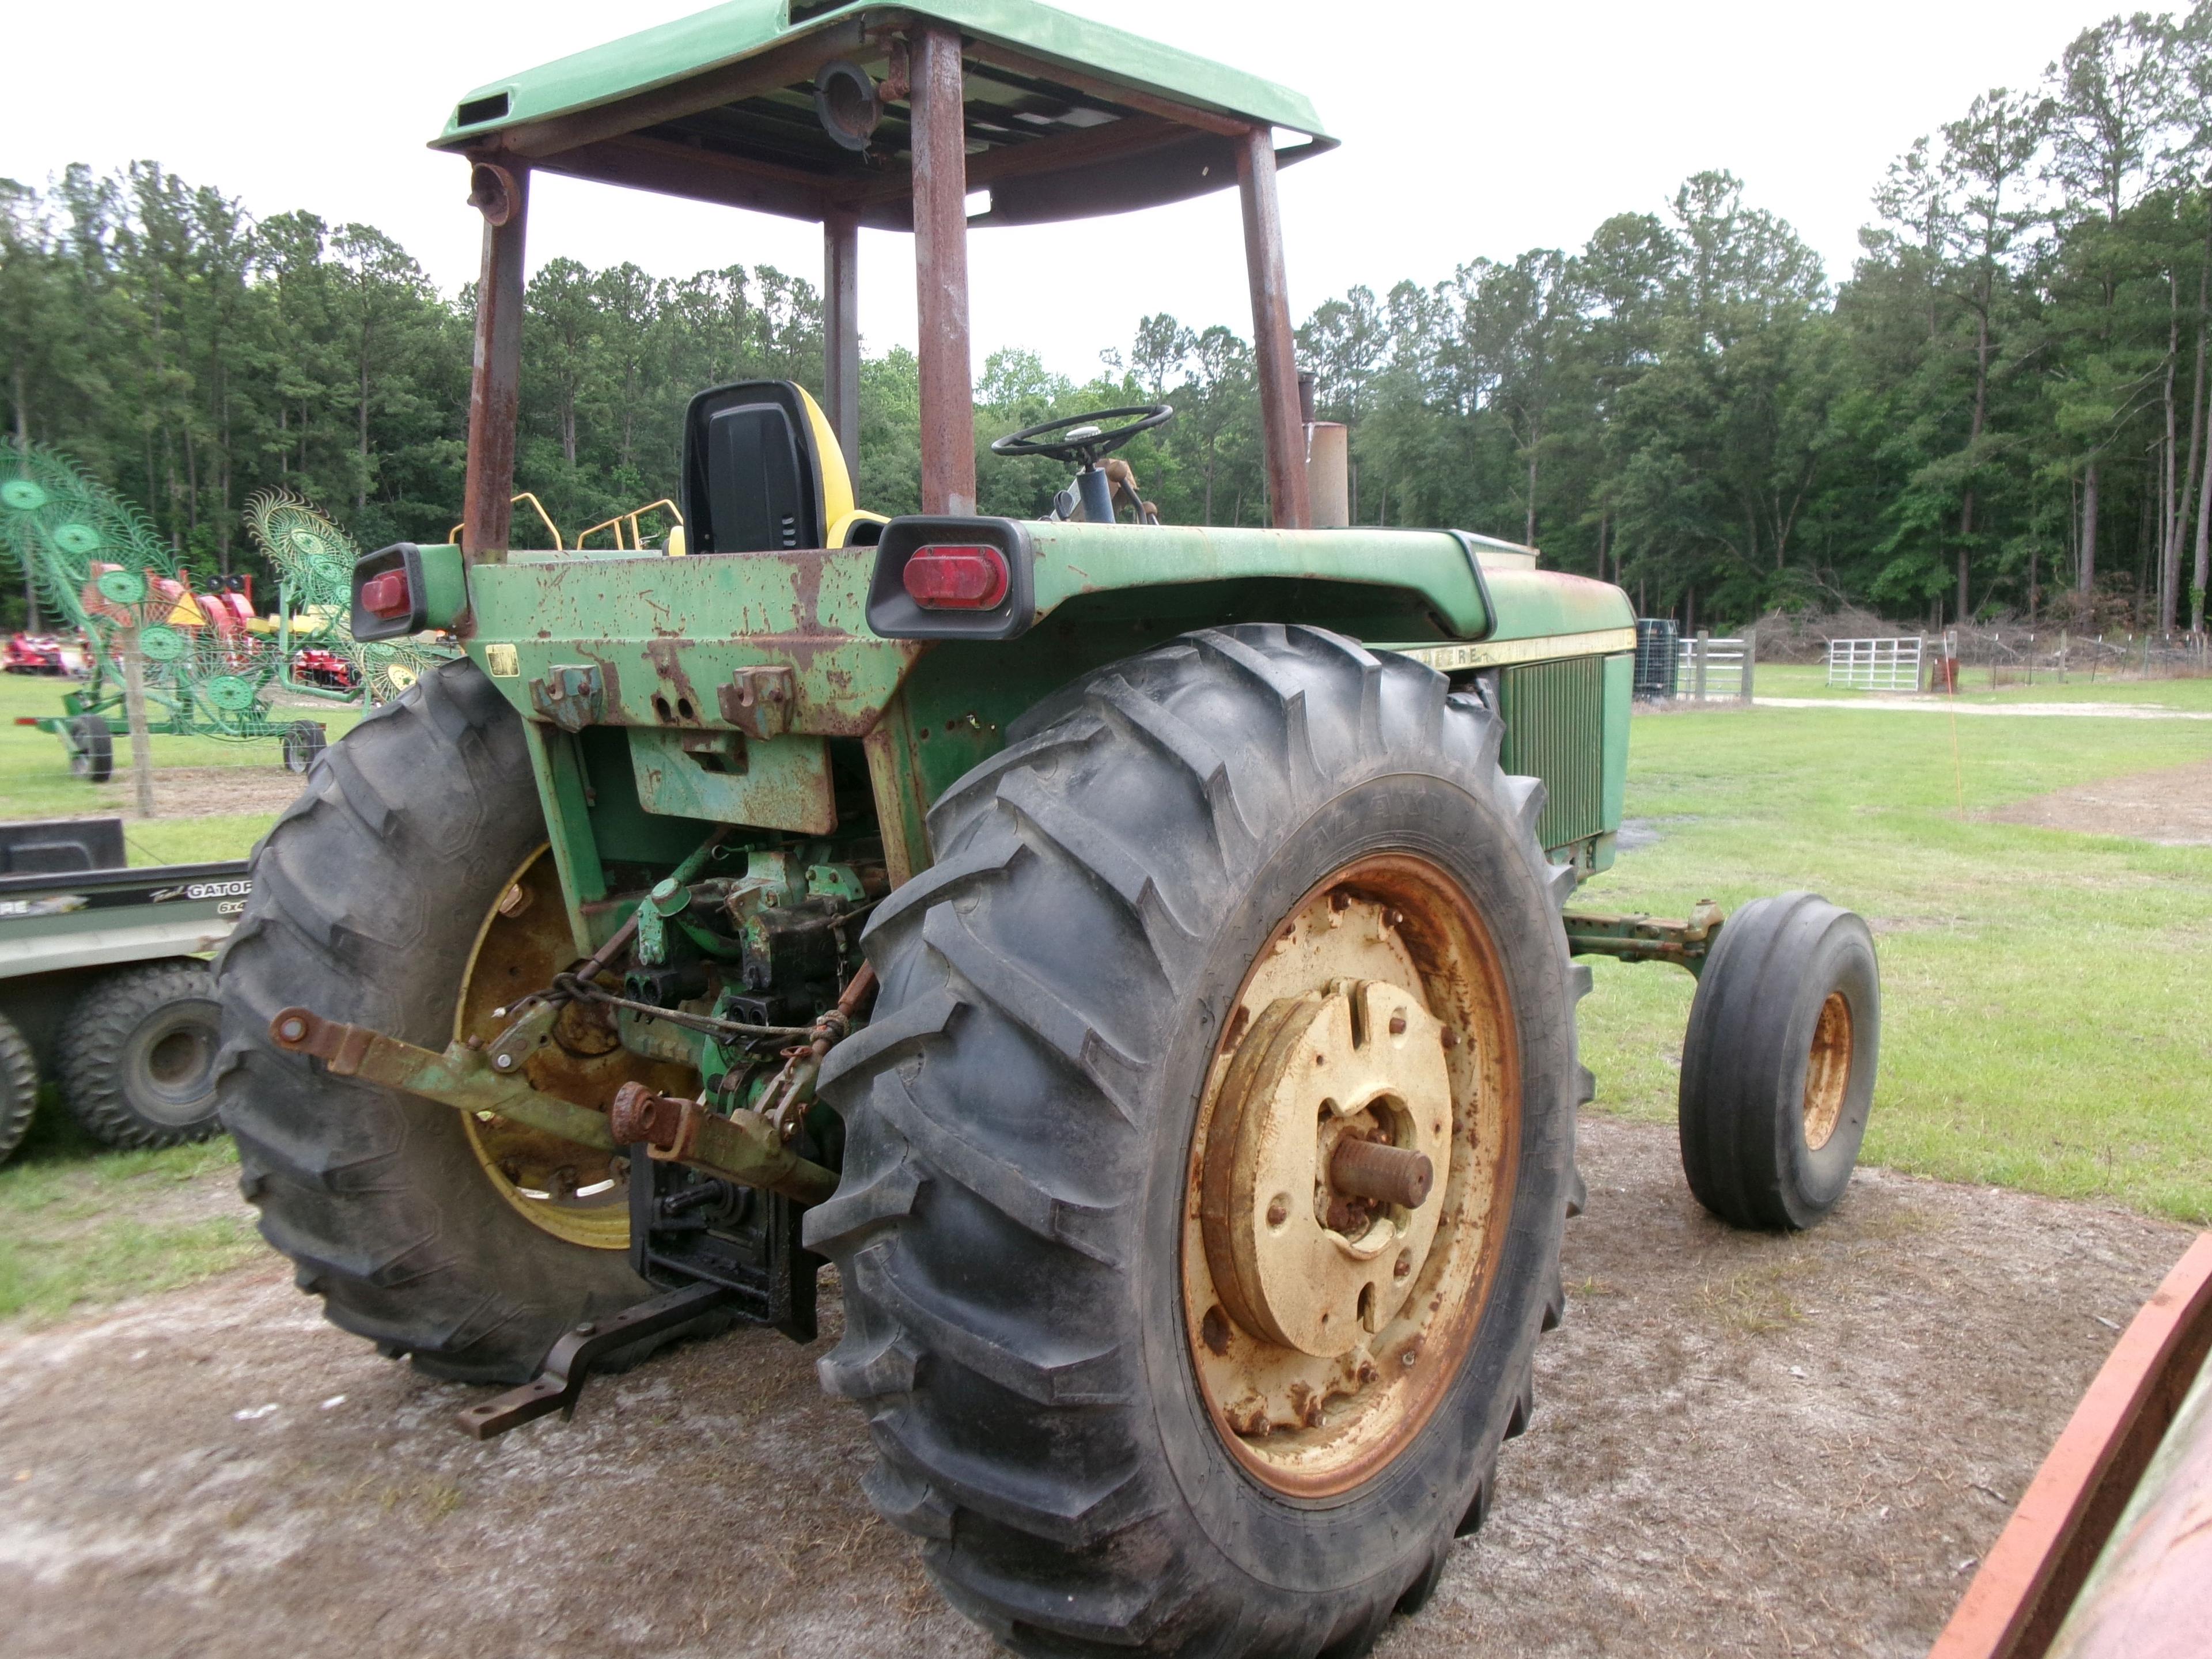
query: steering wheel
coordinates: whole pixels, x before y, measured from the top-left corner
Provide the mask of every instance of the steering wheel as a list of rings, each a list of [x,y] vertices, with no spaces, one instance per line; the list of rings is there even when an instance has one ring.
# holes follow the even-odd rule
[[[1001,456],[1047,455],[1090,467],[1140,433],[1158,428],[1175,417],[1173,406],[1164,404],[1120,407],[1073,416],[1034,425],[993,441],[991,453]],[[1105,423],[1117,421],[1124,424],[1109,427]]]

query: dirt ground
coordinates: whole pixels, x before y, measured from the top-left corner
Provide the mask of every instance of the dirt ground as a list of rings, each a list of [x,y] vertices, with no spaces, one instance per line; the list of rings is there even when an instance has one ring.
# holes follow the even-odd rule
[[[273,763],[274,746],[270,746],[270,764],[154,769],[156,812],[162,818],[216,816],[273,814],[290,805],[305,784],[305,778]],[[111,786],[112,798],[99,812],[64,815],[82,817],[124,816],[128,822],[136,822],[134,785],[127,764],[118,767]]]
[[[479,1392],[424,1381],[327,1325],[275,1262],[41,1333],[0,1334],[0,1589],[12,1655],[216,1656],[983,1656],[988,1644],[936,1601],[905,1537],[873,1520],[858,1486],[869,1448],[857,1413],[818,1394],[811,1362],[835,1340],[834,1297],[822,1341],[803,1352],[760,1331],[690,1346],[590,1389],[573,1424],[549,1419],[481,1446],[451,1425]],[[1430,1607],[1391,1626],[1381,1656],[1922,1654],[2117,1334],[2187,1243],[2185,1231],[2124,1212],[1865,1171],[1828,1225],[1802,1239],[1732,1235],[1702,1214],[1683,1188],[1669,1129],[1595,1119],[1583,1131],[1590,1211],[1568,1230],[1569,1320],[1542,1345],[1534,1423],[1504,1454],[1498,1507],[1480,1536],[1462,1541]]]
[[[2186,766],[2156,769],[2069,787],[2021,801],[1986,814],[1992,820],[2093,834],[2134,837],[2166,845],[2212,846],[2212,759]]]

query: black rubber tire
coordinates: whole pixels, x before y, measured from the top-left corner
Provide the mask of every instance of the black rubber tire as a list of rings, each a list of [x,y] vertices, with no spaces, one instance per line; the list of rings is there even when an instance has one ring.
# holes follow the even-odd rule
[[[33,1048],[17,1026],[3,1014],[0,1014],[0,1163],[4,1163],[21,1143],[31,1125],[36,1103],[38,1077]]]
[[[94,783],[105,783],[112,779],[113,769],[113,735],[104,716],[88,714],[75,717],[64,723],[64,738],[72,775]]]
[[[564,1329],[653,1295],[622,1253],[572,1244],[540,1230],[504,1200],[482,1170],[459,1113],[428,1101],[327,1073],[321,1062],[276,1049],[267,1030],[277,1010],[294,1004],[438,1049],[450,1040],[461,976],[483,919],[545,832],[520,718],[471,662],[444,663],[324,752],[305,788],[254,853],[254,895],[216,963],[224,1023],[219,1094],[222,1121],[239,1143],[243,1194],[258,1208],[262,1236],[295,1262],[300,1288],[323,1297],[331,1320],[437,1377],[508,1383],[529,1380]]]
[[[1816,1224],[1844,1195],[1863,1143],[1876,1079],[1880,1040],[1879,973],[1873,938],[1863,919],[1808,892],[1750,901],[1726,920],[1699,981],[1686,1033],[1677,1106],[1681,1156],[1691,1191],[1710,1212],[1734,1226],[1752,1230],[1804,1230]],[[1842,994],[1851,1016],[1850,1069],[1834,1129],[1817,1151],[1807,1144],[1805,1100],[1811,1048],[1822,1008],[1832,992]]]
[[[214,1084],[220,1041],[220,1017],[210,970],[197,960],[180,959],[116,970],[97,980],[70,1011],[56,1044],[56,1073],[61,1101],[88,1133],[111,1146],[141,1150],[204,1140],[218,1132]]]
[[[951,787],[929,815],[938,862],[878,907],[865,941],[883,986],[871,1024],[832,1052],[821,1086],[848,1126],[842,1185],[806,1218],[807,1243],[836,1259],[845,1290],[845,1336],[819,1368],[825,1388],[864,1406],[881,1456],[865,1483],[884,1518],[922,1537],[928,1567],[951,1602],[1020,1653],[1267,1656],[1364,1651],[1397,1606],[1418,1607],[1455,1533],[1480,1522],[1500,1440],[1526,1424],[1534,1340],[1560,1311],[1559,1253],[1585,1073],[1576,1060],[1572,1005],[1588,977],[1571,969],[1559,911],[1574,878],[1546,861],[1534,834],[1542,785],[1500,773],[1498,720],[1426,667],[1313,629],[1249,625],[1197,634],[1083,678],[1014,724],[1006,749]],[[1339,1498],[1298,1504],[1245,1476],[1217,1437],[1195,1382],[1181,1307],[1179,1249],[1193,1119],[1218,1017],[1273,929],[1313,884],[1354,858],[1387,848],[1421,853],[1453,874],[1481,909],[1504,960],[1523,1060],[1523,1125],[1515,1198],[1492,1294],[1463,1366],[1426,1428],[1383,1472]]]
[[[282,740],[282,762],[285,769],[296,775],[304,775],[311,771],[313,762],[327,747],[326,728],[319,722],[300,720],[293,723],[287,730]]]

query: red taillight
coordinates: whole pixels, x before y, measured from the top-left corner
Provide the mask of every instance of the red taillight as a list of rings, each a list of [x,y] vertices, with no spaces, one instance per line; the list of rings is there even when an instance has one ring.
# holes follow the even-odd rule
[[[364,583],[361,590],[361,602],[363,609],[374,617],[386,619],[408,615],[413,610],[413,600],[405,572],[396,568],[376,576]]]
[[[930,545],[919,548],[905,563],[902,579],[905,588],[916,605],[925,609],[989,610],[1003,601],[1009,589],[1009,574],[1005,557],[996,548],[986,545]]]

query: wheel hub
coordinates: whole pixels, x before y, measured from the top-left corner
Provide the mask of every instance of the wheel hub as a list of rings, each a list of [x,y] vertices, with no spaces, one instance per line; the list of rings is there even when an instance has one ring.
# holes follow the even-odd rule
[[[1852,1021],[1849,1002],[1840,992],[1831,992],[1826,999],[1817,1021],[1808,1055],[1808,1069],[1802,1102],[1803,1129],[1808,1150],[1819,1151],[1832,1139],[1840,1120],[1850,1083],[1853,1043]]]
[[[1216,1287],[1230,1316],[1249,1329],[1310,1356],[1340,1356],[1389,1323],[1404,1302],[1435,1235],[1441,1206],[1433,1200],[1433,1169],[1444,1159],[1452,1102],[1441,1024],[1402,987],[1376,981],[1336,981],[1322,991],[1274,1000],[1255,1022],[1224,1080],[1201,1179],[1203,1239]]]
[[[571,1243],[612,1251],[629,1244],[628,1158],[621,1153],[594,1151],[486,1111],[465,1118],[471,1143],[483,1172],[503,1200],[537,1226]],[[550,982],[555,974],[576,964],[554,860],[541,847],[516,874],[488,915],[471,959],[456,1013],[454,1038],[489,1043],[507,1029],[514,1000]],[[696,1076],[685,1068],[641,1059],[621,1048],[617,1032],[605,1011],[573,1002],[564,1008],[548,1039],[523,1060],[522,1074],[540,1091],[580,1104],[599,1106],[625,1081],[641,1080],[659,1091],[696,1091]]]
[[[1340,1493],[1377,1473],[1412,1443],[1447,1391],[1479,1325],[1510,1201],[1518,1135],[1518,1050],[1511,1006],[1496,951],[1464,890],[1433,863],[1407,854],[1381,853],[1349,864],[1309,891],[1261,948],[1226,1013],[1193,1130],[1182,1258],[1184,1313],[1193,1363],[1218,1434],[1235,1461],[1263,1484],[1300,1498]]]

